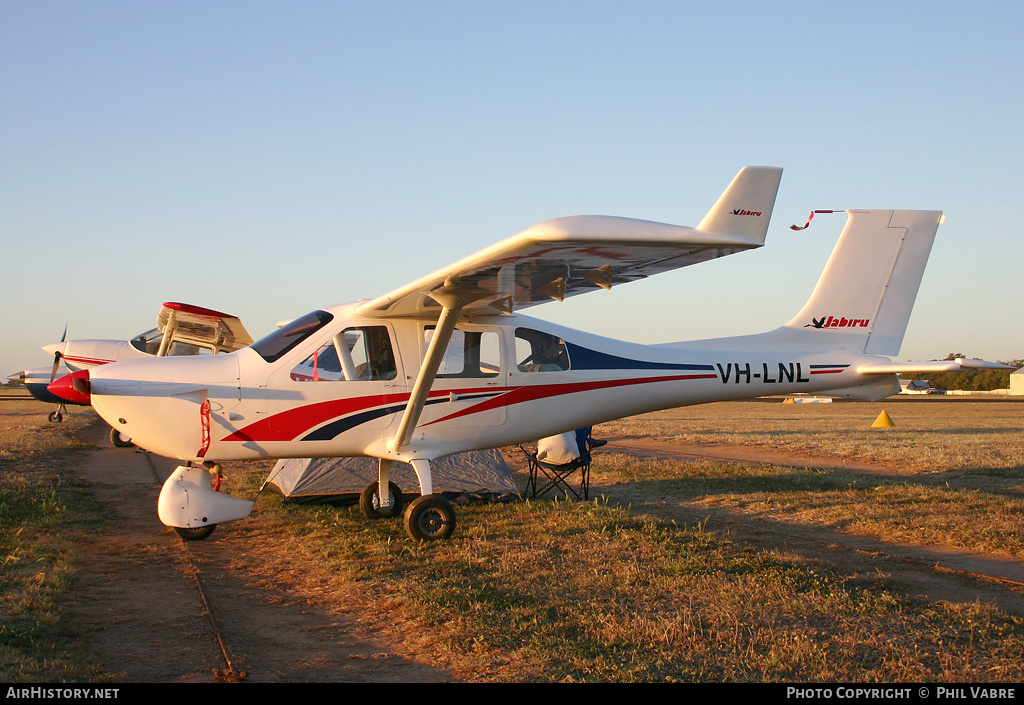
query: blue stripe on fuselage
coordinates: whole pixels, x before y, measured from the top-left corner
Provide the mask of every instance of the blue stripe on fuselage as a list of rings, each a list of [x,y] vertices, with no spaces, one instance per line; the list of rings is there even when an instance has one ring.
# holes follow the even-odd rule
[[[673,363],[665,363],[635,360],[593,350],[566,341],[565,345],[569,355],[570,369],[575,370],[671,370],[694,371],[714,371],[714,365]]]

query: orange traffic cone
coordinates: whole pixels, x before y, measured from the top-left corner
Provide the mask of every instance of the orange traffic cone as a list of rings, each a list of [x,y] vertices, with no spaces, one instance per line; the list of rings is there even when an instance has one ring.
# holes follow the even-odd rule
[[[872,425],[872,428],[879,428],[894,427],[895,424],[885,410],[882,410]]]

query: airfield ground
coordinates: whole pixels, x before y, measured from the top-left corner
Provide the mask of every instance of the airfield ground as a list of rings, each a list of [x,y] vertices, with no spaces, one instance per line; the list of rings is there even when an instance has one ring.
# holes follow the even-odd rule
[[[73,411],[89,449],[38,458],[34,466],[51,461],[100,504],[109,519],[94,524],[68,548],[67,587],[59,592],[59,648],[83,654],[89,670],[69,672],[74,679],[138,682],[200,682],[242,679],[259,682],[409,682],[551,680],[1024,680],[1019,654],[1024,640],[1024,555],[1014,530],[1024,507],[1024,402],[888,401],[882,404],[782,405],[777,400],[706,406],[628,419],[599,427],[595,434],[610,441],[595,459],[592,495],[607,498],[586,504],[546,503],[510,532],[502,510],[461,510],[455,549],[411,546],[399,528],[364,527],[347,509],[284,508],[273,498],[260,498],[253,518],[218,529],[208,541],[183,543],[155,517],[155,496],[174,463],[142,452],[112,447],[100,422],[80,419],[89,411]],[[506,562],[512,572],[531,572],[539,561],[571,564],[570,552],[617,534],[641,536],[623,554],[579,563],[584,592],[546,606],[516,604],[530,589],[483,582],[472,598],[445,594],[447,562],[458,563],[456,582],[494,573]],[[772,582],[780,572],[796,591],[772,616],[718,616],[697,592],[638,593],[670,554],[674,578],[691,572],[703,587],[715,581]],[[948,494],[967,502],[983,496],[1007,516],[1010,528],[991,525],[977,508],[939,509],[969,534],[993,534],[991,543],[962,536],[956,529],[922,529],[930,498]],[[660,647],[631,658],[614,624],[654,602],[659,617],[642,617]],[[11,596],[21,553],[5,535],[0,626],[16,624],[21,608]],[[15,402],[0,402],[0,431],[29,423],[39,435],[55,433],[44,424],[47,407],[18,400],[18,416],[4,414]],[[45,671],[24,663],[0,628],[0,681],[35,680]],[[253,463],[228,469],[230,491],[247,496],[273,463]],[[592,653],[558,665],[534,640],[553,639],[561,655],[585,641]],[[8,436],[0,435],[0,481],[21,467]],[[848,617],[813,604],[824,596],[871,605]],[[553,637],[555,627],[588,612],[588,600],[602,628],[592,633],[577,624]],[[896,421],[896,429],[870,430],[870,423],[884,406]],[[685,556],[676,530],[690,542],[704,542],[707,558]],[[492,633],[470,623],[482,614],[510,620]],[[365,532],[345,548],[326,543],[332,532]],[[867,517],[874,505],[895,507],[904,517]],[[595,530],[582,523],[587,513],[606,523]],[[508,459],[522,472],[521,454],[508,448]],[[716,561],[722,552],[733,551],[726,568]],[[464,602],[453,613],[445,600]]]

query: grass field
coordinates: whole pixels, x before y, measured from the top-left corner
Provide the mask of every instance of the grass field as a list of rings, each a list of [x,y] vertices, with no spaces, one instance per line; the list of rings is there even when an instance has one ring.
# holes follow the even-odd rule
[[[675,409],[624,419],[599,426],[597,433],[603,438],[660,438],[695,443],[723,443],[755,446],[840,459],[855,459],[886,464],[902,473],[914,474],[955,471],[984,475],[1005,472],[1020,478],[1024,469],[1024,401],[974,400],[967,396],[943,399],[917,398],[910,400],[893,398],[877,403],[785,404],[775,400],[722,403]],[[883,410],[894,420],[894,428],[872,429],[872,423]]]
[[[0,682],[84,681],[103,676],[88,649],[63,622],[62,599],[75,581],[75,563],[83,559],[89,532],[103,529],[106,519],[81,482],[66,468],[92,446],[80,438],[101,422],[91,412],[71,414],[63,424],[50,424],[45,417],[53,408],[35,401],[17,399],[25,390],[0,389]]]
[[[456,537],[442,544],[412,545],[397,521],[368,522],[353,508],[283,505],[277,496],[260,495],[256,517],[226,529],[251,538],[242,564],[253,582],[268,581],[327,610],[352,609],[353,599],[406,625],[424,658],[448,667],[456,678],[471,681],[904,681],[1007,682],[1024,680],[1024,621],[983,604],[926,601],[908,597],[886,573],[853,573],[777,551],[753,549],[703,526],[661,521],[604,500],[460,506]],[[594,483],[673,495],[679,500],[810,526],[826,525],[907,542],[957,546],[1020,559],[1020,491],[1024,481],[1021,403],[931,403],[796,405],[762,402],[711,405],[624,420],[598,428],[599,437],[680,438],[702,443],[738,443],[885,462],[901,474],[881,477],[767,465],[670,460],[601,453],[594,464]],[[0,406],[0,616],[0,680],[94,680],[103,677],[60,616],[61,595],[73,580],[89,531],[112,530],[68,470],[84,448],[79,438],[90,422],[78,413],[62,426],[47,424],[38,404],[30,415],[9,400]],[[266,462],[232,466],[232,492],[250,498],[267,474]],[[895,429],[869,429],[880,408],[886,408],[897,424]]]
[[[826,525],[888,541],[947,546],[1024,559],[1024,540],[1019,529],[1024,512],[1024,402],[956,400],[890,400],[886,403],[784,404],[776,402],[727,403],[666,411],[604,424],[595,431],[603,438],[654,438],[700,444],[732,444],[811,455],[826,463],[845,460],[878,463],[895,473],[890,477],[774,466],[671,461],[610,454],[598,465],[595,480],[607,482],[669,481],[673,491],[700,501],[768,515],[792,523]],[[871,424],[883,409],[895,420],[895,428],[871,428]]]

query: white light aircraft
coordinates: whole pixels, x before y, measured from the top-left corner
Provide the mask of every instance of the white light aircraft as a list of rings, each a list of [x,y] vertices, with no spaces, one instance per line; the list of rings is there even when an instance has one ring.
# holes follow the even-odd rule
[[[33,397],[41,401],[58,404],[58,408],[48,416],[51,421],[58,422],[62,421],[66,403],[83,404],[58,397],[47,390],[47,386],[59,378],[74,372],[118,361],[167,355],[172,356],[209,354],[231,352],[252,343],[252,339],[237,317],[193,305],[174,302],[163,303],[157,318],[157,327],[127,341],[91,339],[66,341],[67,328],[59,343],[45,345],[42,349],[54,357],[52,366],[26,370],[9,376],[8,380],[22,383]],[[110,435],[116,445],[131,445],[122,434],[115,432]]]
[[[186,461],[163,486],[158,508],[161,520],[187,538],[204,538],[216,524],[247,517],[254,503],[211,490],[210,477],[223,461],[257,458],[368,456],[379,458],[379,479],[364,490],[360,504],[367,517],[397,516],[405,498],[388,476],[393,461],[410,462],[417,475],[420,495],[404,509],[404,527],[414,540],[447,538],[456,525],[453,507],[432,489],[431,461],[454,453],[512,445],[630,415],[679,406],[768,395],[810,393],[875,401],[901,391],[895,373],[953,365],[964,368],[993,365],[964,359],[951,363],[893,363],[889,357],[898,353],[941,214],[937,211],[849,210],[847,225],[809,302],[790,322],[773,331],[757,335],[648,346],[606,339],[524,316],[518,309],[619,284],[763,245],[783,170],[746,166],[696,228],[605,216],[570,217],[547,221],[377,299],[323,309],[294,320],[249,347],[227,355],[130,361],[76,373],[50,387],[70,398],[89,399],[102,417],[152,452]],[[663,302],[651,302],[651,309],[662,316]]]

